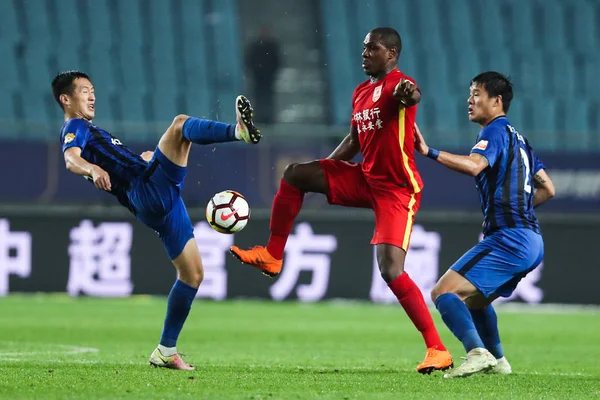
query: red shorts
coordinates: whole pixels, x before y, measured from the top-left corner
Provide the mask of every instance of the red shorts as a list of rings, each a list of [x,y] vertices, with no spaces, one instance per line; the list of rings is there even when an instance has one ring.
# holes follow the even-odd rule
[[[370,244],[391,244],[407,251],[415,215],[420,205],[421,193],[411,193],[407,188],[399,187],[375,187],[367,182],[362,171],[361,164],[335,160],[325,159],[320,161],[328,188],[327,197],[330,204],[339,205],[349,207],[370,208],[374,211],[376,223],[374,235]]]

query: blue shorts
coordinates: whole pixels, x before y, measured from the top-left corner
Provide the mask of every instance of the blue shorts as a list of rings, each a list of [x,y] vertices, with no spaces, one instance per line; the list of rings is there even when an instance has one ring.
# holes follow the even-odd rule
[[[155,231],[161,238],[171,261],[180,255],[187,242],[194,237],[192,224],[181,195],[182,188],[186,173],[186,168],[176,165],[165,156],[157,147],[145,173],[134,181],[128,193],[129,200],[135,211],[137,219]]]
[[[544,246],[542,236],[529,229],[510,229],[506,228],[493,232],[461,257],[450,269],[456,271],[467,279],[487,298],[494,294],[504,297],[509,297],[512,293],[521,279],[540,264],[544,255]]]

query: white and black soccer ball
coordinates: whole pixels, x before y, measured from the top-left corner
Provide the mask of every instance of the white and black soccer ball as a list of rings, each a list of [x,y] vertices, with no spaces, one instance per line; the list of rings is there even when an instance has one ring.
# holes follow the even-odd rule
[[[244,196],[237,192],[232,190],[225,190],[214,195],[209,202],[206,209],[206,217],[208,222],[212,228],[221,233],[228,234],[232,234],[241,231],[247,225],[250,214],[250,209],[247,201]]]

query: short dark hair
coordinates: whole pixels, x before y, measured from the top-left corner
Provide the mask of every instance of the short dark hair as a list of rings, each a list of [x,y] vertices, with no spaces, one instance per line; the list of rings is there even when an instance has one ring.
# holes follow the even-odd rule
[[[401,38],[398,32],[394,29],[390,27],[378,27],[369,32],[373,35],[378,35],[381,42],[387,49],[391,49],[394,46],[397,50],[397,54],[399,58],[402,48],[402,43]]]
[[[53,80],[51,84],[54,97],[58,104],[63,108],[63,106],[60,100],[60,95],[65,94],[71,95],[74,90],[74,81],[79,78],[84,78],[90,80],[89,76],[85,73],[76,70],[72,70],[59,73]]]
[[[493,71],[488,71],[480,74],[473,78],[470,84],[479,84],[484,87],[490,97],[494,97],[501,96],[503,103],[503,110],[506,114],[510,108],[510,104],[513,98],[513,85],[510,80],[510,78],[500,73]]]

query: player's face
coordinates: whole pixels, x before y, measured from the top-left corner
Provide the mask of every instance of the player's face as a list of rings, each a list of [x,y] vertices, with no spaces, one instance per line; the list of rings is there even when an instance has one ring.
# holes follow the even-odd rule
[[[67,97],[67,101],[65,107],[72,114],[91,121],[95,115],[95,99],[94,88],[91,82],[85,78],[77,78],[74,82],[74,89],[73,94]]]
[[[498,107],[503,107],[498,97],[489,97],[488,93],[484,86],[475,82],[470,88],[470,95],[468,99],[468,105],[469,103],[468,112],[469,120],[476,123],[485,124],[491,120],[497,113]]]
[[[367,75],[375,77],[385,72],[388,63],[394,56],[389,49],[386,48],[380,41],[378,35],[372,35],[370,32],[365,38],[363,43],[362,62],[362,68]]]

